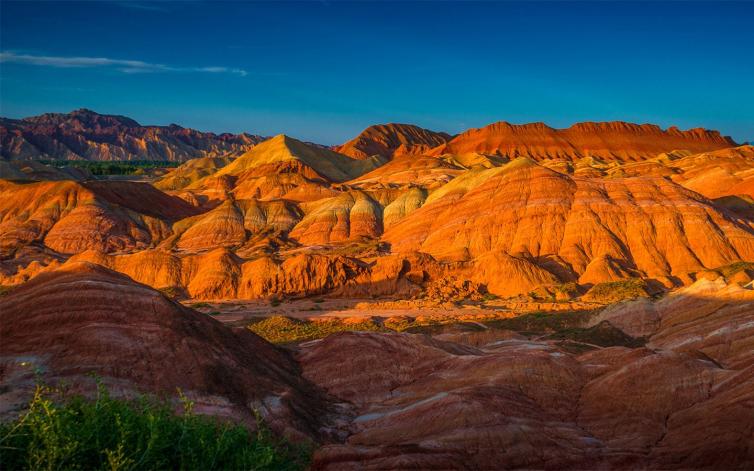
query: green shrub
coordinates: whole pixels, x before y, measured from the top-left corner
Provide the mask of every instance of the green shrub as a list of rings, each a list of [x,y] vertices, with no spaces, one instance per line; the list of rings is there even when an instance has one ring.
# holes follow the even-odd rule
[[[185,293],[182,287],[174,286],[169,286],[171,287],[165,287],[159,288],[160,292],[169,299],[174,301],[179,299],[185,297]]]
[[[648,286],[644,280],[637,278],[629,279],[611,282],[599,283],[590,288],[583,298],[585,300],[607,303],[613,303],[629,299],[641,297],[649,297]]]
[[[190,307],[194,309],[212,308],[212,305],[206,302],[197,302],[199,303],[192,304]]]
[[[272,437],[269,431],[260,424],[257,432],[252,434],[244,427],[193,414],[193,404],[181,395],[184,411],[182,415],[175,415],[170,404],[143,397],[132,401],[112,399],[105,388],[100,386],[96,400],[90,401],[79,396],[67,397],[58,391],[44,387],[38,387],[27,411],[14,421],[0,425],[0,468],[9,470],[24,469],[74,469],[121,470],[154,469],[208,470],[217,469],[303,469],[307,464],[307,455],[301,447],[295,447]]]
[[[748,271],[746,272],[754,271],[754,263],[750,262],[741,261],[735,262],[728,265],[722,266],[715,269],[717,272],[726,278],[728,278],[742,271]]]
[[[143,160],[121,161],[98,161],[76,160],[40,160],[41,163],[59,168],[66,167],[72,167],[85,169],[97,176],[114,175],[141,175],[145,173],[145,169],[154,169],[176,167],[182,163],[180,162],[154,161]]]
[[[509,318],[491,320],[482,322],[488,327],[494,329],[503,329],[510,330],[522,333],[539,334],[550,332],[558,332],[567,329],[575,328],[584,326],[594,314],[594,311],[582,310],[576,311],[556,311],[552,312],[540,311]]]
[[[334,333],[348,331],[389,331],[370,319],[366,319],[356,322],[347,322],[341,319],[320,319],[313,321],[309,320],[295,319],[279,315],[265,318],[248,326],[250,330],[272,343],[288,343],[323,338]]]

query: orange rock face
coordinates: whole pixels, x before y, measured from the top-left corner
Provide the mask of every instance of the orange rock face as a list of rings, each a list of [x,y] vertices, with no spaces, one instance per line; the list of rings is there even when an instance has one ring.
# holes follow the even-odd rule
[[[334,150],[354,158],[363,159],[376,155],[387,157],[408,154],[419,154],[446,142],[452,137],[445,133],[439,133],[408,124],[400,124],[393,123],[389,124],[370,126],[352,140],[339,146],[335,146]]]
[[[170,222],[193,214],[195,210],[181,199],[166,195],[147,184],[127,182],[88,182],[83,184],[70,181],[21,184],[0,181],[0,247],[4,250],[11,251],[30,243],[39,243],[63,254],[77,253],[89,249],[109,251],[145,248],[165,238],[170,232]]]
[[[735,142],[717,132],[698,128],[684,131],[674,127],[664,130],[654,125],[640,125],[622,122],[578,123],[566,129],[554,129],[542,123],[515,125],[503,121],[482,128],[470,130],[458,135],[447,143],[432,150],[433,156],[446,153],[455,154],[478,153],[503,155],[513,158],[524,156],[537,160],[550,159],[574,160],[588,156],[621,161],[632,161],[651,158],[660,153],[680,149],[685,149],[694,152],[704,152],[734,146]]]
[[[571,283],[570,292],[584,293],[593,285],[639,277],[666,288],[693,283],[698,273],[754,258],[754,198],[749,190],[754,166],[751,146],[729,147],[733,142],[713,131],[668,129],[619,123],[580,123],[562,131],[539,124],[516,126],[501,122],[453,137],[406,125],[373,126],[339,149],[349,155],[280,135],[255,145],[243,153],[191,160],[152,184],[117,181],[1,183],[0,220],[0,284],[14,285],[65,262],[70,256],[103,263],[158,288],[175,288],[187,295],[202,298],[264,297],[328,291],[338,294],[417,296],[450,279],[505,297],[538,293],[561,294],[563,284]],[[313,266],[348,266],[335,277],[325,268],[288,275],[282,267],[301,253],[324,258]],[[396,260],[408,260],[414,253],[429,258],[434,266],[418,278],[406,274]],[[27,173],[9,165],[9,171],[37,178],[64,178],[34,164]],[[84,114],[66,128],[85,135]],[[103,130],[121,118],[90,117]],[[157,274],[151,275],[137,265],[142,263]],[[44,124],[63,118],[47,117]],[[208,266],[196,268],[199,259]]]
[[[754,199],[754,146],[749,145],[689,156],[676,161],[671,164],[673,168],[680,170],[681,174],[676,176],[674,180],[684,186],[709,198],[718,198],[726,196],[747,196]]]
[[[560,267],[577,275],[585,274],[588,281],[607,281],[622,270],[638,270],[642,276],[653,278],[674,276],[727,264],[738,259],[754,259],[754,238],[749,230],[722,214],[704,198],[664,179],[648,177],[619,179],[592,179],[574,178],[547,169],[525,159],[519,159],[501,167],[474,172],[457,178],[430,195],[422,207],[389,229],[383,237],[395,251],[422,251],[437,257],[474,259],[495,250],[536,262],[543,259],[555,260]],[[608,256],[612,267],[597,268],[593,264]],[[501,283],[511,282],[501,273]],[[513,271],[511,280],[518,280]]]

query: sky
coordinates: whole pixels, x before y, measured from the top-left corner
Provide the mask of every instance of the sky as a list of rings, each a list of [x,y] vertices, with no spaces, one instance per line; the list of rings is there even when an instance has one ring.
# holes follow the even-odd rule
[[[16,118],[88,107],[100,113],[125,115],[145,124],[165,125],[173,123],[205,131],[274,135],[280,133],[324,144],[343,143],[372,123],[401,122],[452,133],[502,120],[517,123],[542,121],[554,127],[566,127],[576,122],[613,120],[716,129],[740,142],[754,140],[754,2],[517,2],[254,2],[166,1],[12,2],[0,0],[0,116]]]

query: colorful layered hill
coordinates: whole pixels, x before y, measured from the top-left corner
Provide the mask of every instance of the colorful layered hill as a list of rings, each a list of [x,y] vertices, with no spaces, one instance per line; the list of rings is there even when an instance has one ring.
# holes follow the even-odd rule
[[[76,393],[92,393],[96,388],[94,374],[105,384],[131,394],[148,392],[173,397],[178,387],[196,403],[197,411],[254,424],[256,413],[279,432],[292,435],[316,435],[324,414],[323,399],[317,388],[297,374],[297,366],[289,355],[245,329],[232,329],[209,317],[170,301],[160,293],[125,276],[95,264],[73,263],[56,271],[43,274],[0,300],[0,335],[3,339],[0,352],[5,360],[3,382],[17,393],[3,396],[0,414],[18,406],[18,391],[35,387],[32,375],[43,374],[46,384],[68,383]]]
[[[445,143],[452,137],[447,133],[431,131],[414,125],[391,123],[390,124],[374,125],[367,128],[352,140],[339,146],[335,146],[333,150],[355,158],[362,159],[375,155],[386,157],[408,154],[420,154]]]
[[[3,360],[3,387],[0,391],[0,417],[16,417],[38,384],[65,384],[67,393],[96,394],[97,380],[123,396],[147,392],[172,398],[177,388],[194,404],[194,412],[255,426],[260,418],[276,432],[304,441],[313,450],[312,468],[326,470],[357,469],[750,469],[754,464],[750,438],[754,432],[754,347],[754,291],[718,278],[700,280],[657,301],[643,299],[620,304],[557,332],[509,330],[490,321],[480,332],[414,333],[344,332],[283,349],[273,346],[247,329],[232,328],[207,315],[171,301],[159,292],[99,265],[74,263],[36,278],[0,298],[0,354]],[[574,340],[562,341],[557,335],[571,335]],[[554,318],[575,317],[553,313]]]
[[[97,161],[128,160],[183,161],[196,158],[222,156],[226,154],[239,155],[263,139],[259,136],[247,134],[238,135],[206,133],[174,125],[166,126],[143,126],[126,116],[104,115],[85,109],[80,109],[67,114],[50,113],[18,120],[14,119],[0,118],[0,157],[4,160],[32,160],[36,159],[59,160],[93,160]]]
[[[189,167],[190,163],[169,173],[157,183],[158,187],[166,189],[184,189],[195,195],[203,195],[212,199],[224,199],[230,195],[237,199],[253,198],[263,200],[279,198],[298,201],[307,201],[335,195],[332,185],[352,179],[378,167],[384,162],[384,158],[376,156],[365,159],[355,159],[328,149],[306,143],[284,135],[278,135],[261,143],[226,165],[220,166],[211,161],[201,165],[206,169],[205,176]]]
[[[390,228],[383,237],[396,252],[425,252],[439,259],[476,261],[476,270],[470,276],[487,284],[491,291],[501,294],[512,294],[547,282],[549,276],[554,275],[562,281],[577,280],[581,283],[595,283],[633,276],[638,276],[666,281],[673,277],[686,277],[690,273],[740,260],[754,260],[754,234],[703,197],[663,178],[643,177],[604,179],[573,178],[546,168],[529,159],[519,158],[506,165],[489,169],[468,171],[429,195],[423,206]],[[518,279],[522,286],[513,287]]]
[[[566,129],[554,129],[543,123],[516,125],[501,121],[478,129],[472,129],[458,135],[448,142],[432,150],[431,155],[476,153],[502,155],[511,158],[523,156],[537,160],[554,159],[576,160],[585,157],[593,157],[624,162],[651,158],[660,153],[675,150],[687,150],[693,153],[711,151],[737,145],[731,138],[722,136],[717,132],[699,128],[683,131],[675,127],[664,130],[655,125],[647,124],[641,125],[623,122],[586,122],[576,124]]]
[[[4,182],[0,184],[0,242],[5,252],[0,260],[0,284],[14,285],[73,260],[97,262],[156,288],[173,288],[192,298],[257,298],[328,293],[340,296],[403,296],[432,291],[434,284],[456,279],[505,298],[574,283],[583,292],[598,284],[640,278],[667,289],[691,283],[703,272],[754,259],[754,207],[750,185],[754,179],[754,156],[750,146],[694,151],[725,146],[730,142],[713,131],[683,131],[617,123],[586,123],[561,131],[542,125],[513,126],[500,123],[462,134],[423,154],[399,154],[404,143],[423,147],[438,137],[413,126],[374,126],[360,137],[401,133],[401,138],[383,140],[383,154],[353,157],[283,135],[263,141],[238,156],[204,157],[187,162],[151,184],[122,181],[55,182],[39,164],[25,171],[32,183]],[[466,152],[459,145],[483,133],[482,146]],[[528,156],[515,158],[502,146],[512,146]]]

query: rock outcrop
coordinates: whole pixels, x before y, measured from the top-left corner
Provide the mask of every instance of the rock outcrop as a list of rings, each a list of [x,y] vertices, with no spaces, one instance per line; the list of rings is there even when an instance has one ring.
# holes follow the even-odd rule
[[[71,254],[90,249],[109,251],[141,249],[154,245],[171,234],[170,223],[195,213],[195,209],[181,199],[167,195],[147,184],[130,182],[92,182],[80,183],[68,181],[19,184],[0,180],[0,249],[10,252],[30,243],[41,244],[63,254]]]
[[[655,157],[659,153],[682,149],[696,153],[716,150],[737,145],[728,137],[723,137],[717,132],[699,128],[683,131],[673,127],[664,130],[655,125],[639,124],[619,122],[585,122],[576,124],[566,129],[554,129],[542,123],[515,125],[505,122],[494,123],[482,128],[469,130],[456,136],[448,142],[432,150],[431,155],[477,153],[502,155],[510,158],[527,157],[535,160],[554,159],[577,160],[584,157],[596,157],[610,160],[631,161]]]
[[[754,231],[732,219],[701,196],[663,178],[649,177],[602,179],[576,178],[547,169],[527,159],[518,159],[506,165],[486,170],[470,170],[429,195],[424,205],[390,228],[383,236],[395,252],[421,251],[448,260],[473,260],[491,251],[498,251],[532,260],[550,259],[562,270],[583,277],[585,282],[609,281],[628,275],[659,279],[686,276],[691,273],[728,264],[734,261],[754,259]]]
[[[391,157],[408,154],[419,154],[445,143],[452,137],[448,133],[427,130],[414,125],[406,124],[391,123],[387,124],[369,126],[356,137],[348,142],[333,148],[337,152],[359,159],[364,159],[376,155],[384,157]]]

